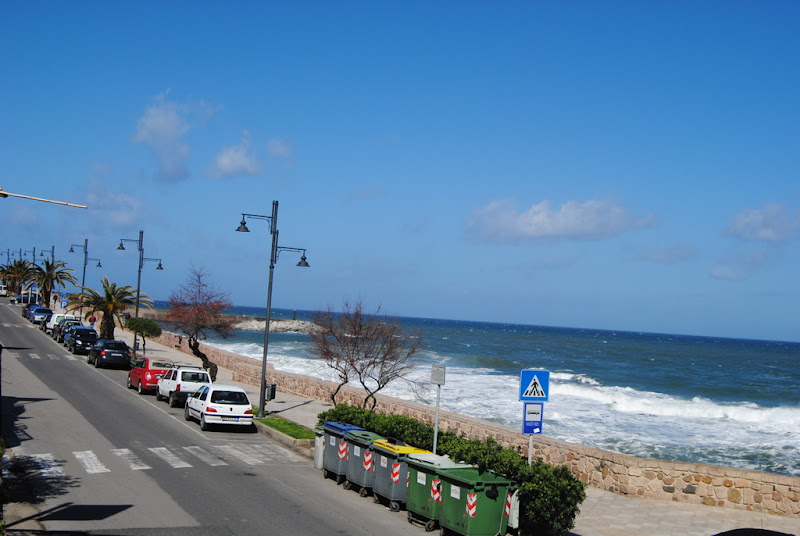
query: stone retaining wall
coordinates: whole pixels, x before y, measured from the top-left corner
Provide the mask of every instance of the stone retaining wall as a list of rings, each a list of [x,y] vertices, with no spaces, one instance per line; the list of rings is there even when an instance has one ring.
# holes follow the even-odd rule
[[[580,481],[605,490],[633,496],[755,511],[800,519],[800,478],[710,465],[638,458],[573,444],[543,436],[534,436],[533,455],[552,465],[566,465]],[[519,447],[524,456],[528,455],[528,436],[512,428],[440,410],[440,428],[470,439],[484,439],[490,436],[506,447]],[[280,392],[328,402],[335,387],[334,383],[276,370],[270,366],[269,381],[277,384]],[[260,379],[260,361],[203,345],[203,350],[214,363],[232,371],[234,381],[258,386]],[[401,414],[432,424],[434,420],[434,408],[385,396],[378,396],[377,411],[389,414]],[[337,402],[360,406],[364,395],[360,389],[344,387],[337,397]],[[191,353],[184,339],[179,343],[177,336],[165,332],[156,342]]]

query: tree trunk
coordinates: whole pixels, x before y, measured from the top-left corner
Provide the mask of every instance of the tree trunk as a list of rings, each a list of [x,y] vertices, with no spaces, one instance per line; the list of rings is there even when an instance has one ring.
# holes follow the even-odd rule
[[[200,341],[190,337],[187,342],[189,347],[192,351],[193,355],[201,359],[204,368],[209,372],[212,382],[216,381],[218,367],[215,363],[211,362],[207,355],[200,350]]]
[[[103,314],[101,318],[100,327],[100,331],[99,335],[100,339],[114,340],[115,323],[114,315],[107,314]]]

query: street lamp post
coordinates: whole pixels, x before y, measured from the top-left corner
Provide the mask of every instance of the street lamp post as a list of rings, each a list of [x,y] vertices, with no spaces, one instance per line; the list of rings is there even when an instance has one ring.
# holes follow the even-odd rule
[[[270,325],[271,319],[271,304],[273,281],[274,267],[281,251],[291,251],[302,252],[301,258],[297,266],[304,267],[309,267],[306,258],[306,249],[278,246],[277,216],[278,212],[278,201],[274,200],[272,206],[272,215],[268,216],[243,213],[241,222],[236,231],[241,232],[250,232],[245,223],[246,218],[259,219],[268,221],[270,226],[271,244],[266,312],[266,323],[264,333],[264,342],[261,371],[260,399],[257,417],[262,419],[265,415],[266,391],[266,378]]]
[[[71,244],[70,249],[67,251],[70,253],[74,253],[74,247],[82,247],[84,254],[84,258],[82,275],[81,284],[81,291],[83,292],[85,285],[86,268],[89,260],[97,260],[97,267],[102,267],[100,259],[90,258],[88,256],[88,238],[86,238],[83,245],[77,244]],[[81,300],[80,312],[82,316],[82,304],[83,300]]]
[[[161,259],[151,258],[144,258],[143,239],[143,231],[139,230],[139,239],[120,239],[120,243],[117,249],[120,250],[125,250],[123,242],[136,242],[138,247],[139,255],[135,311],[135,318],[139,318],[140,298],[140,289],[142,269],[145,261],[150,261],[159,262],[155,270],[163,270],[162,261]],[[134,330],[134,335],[133,350],[135,356],[138,349],[138,343],[137,334]]]

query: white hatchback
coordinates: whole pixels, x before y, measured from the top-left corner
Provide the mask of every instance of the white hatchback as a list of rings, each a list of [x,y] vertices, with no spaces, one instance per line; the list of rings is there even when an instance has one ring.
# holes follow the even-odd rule
[[[203,431],[209,430],[210,425],[220,424],[241,425],[253,427],[253,407],[245,391],[237,386],[217,384],[204,385],[187,398],[185,409],[185,417],[187,421],[193,419],[198,420]]]

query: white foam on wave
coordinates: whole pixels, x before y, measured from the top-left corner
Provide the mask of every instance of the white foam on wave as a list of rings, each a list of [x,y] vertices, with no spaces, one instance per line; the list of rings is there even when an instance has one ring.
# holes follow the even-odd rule
[[[630,387],[605,386],[585,375],[566,372],[550,374],[550,398],[543,410],[545,434],[562,440],[642,457],[695,461],[735,466],[744,469],[779,472],[800,476],[800,452],[795,448],[800,442],[800,407],[763,408],[753,404],[724,404],[701,398],[687,400],[660,393],[638,391]],[[523,404],[518,400],[520,376],[504,374],[490,368],[481,369],[452,366],[447,356],[432,355],[425,361],[447,364],[446,381],[441,394],[441,409],[521,429]],[[320,360],[312,359],[295,344],[270,343],[270,363],[280,370],[335,381],[334,372]],[[389,396],[433,406],[436,400],[436,385],[421,393],[413,391],[404,381],[392,383],[381,392]],[[222,343],[215,346],[260,360],[263,350],[259,343]],[[430,368],[425,365],[416,368],[411,377],[422,383],[430,382]]]

